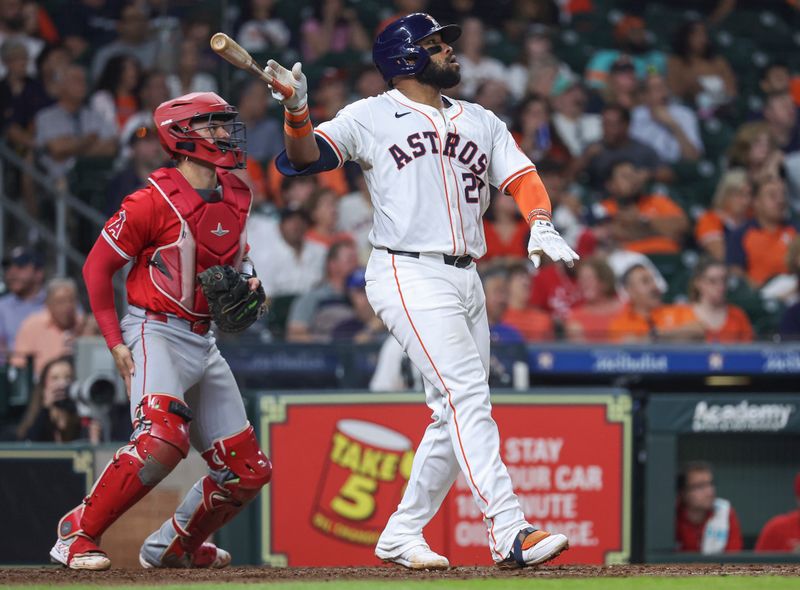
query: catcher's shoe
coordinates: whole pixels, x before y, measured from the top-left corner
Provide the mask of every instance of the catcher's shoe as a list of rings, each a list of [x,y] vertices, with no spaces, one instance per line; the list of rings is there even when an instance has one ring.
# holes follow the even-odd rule
[[[203,543],[193,554],[183,554],[179,556],[173,553],[167,558],[156,564],[148,560],[142,551],[139,555],[139,561],[141,566],[146,569],[159,568],[175,568],[218,569],[227,567],[230,563],[232,558],[229,552],[222,549],[211,543]]]
[[[570,547],[566,536],[562,534],[554,534],[541,530],[536,530],[531,526],[520,531],[515,540],[509,556],[504,560],[496,564],[504,568],[509,567],[513,568],[539,565],[551,560]]]
[[[410,569],[420,570],[425,569],[445,569],[449,568],[449,562],[447,558],[432,551],[427,544],[419,544],[395,556],[391,556],[386,553],[376,549],[376,556],[383,560],[384,562],[397,564]]]
[[[58,539],[50,551],[50,558],[53,563],[59,563],[72,569],[81,570],[108,570],[111,566],[111,562],[107,555],[98,545],[96,541],[84,533],[80,528],[80,520],[83,513],[83,503],[62,517],[59,523]]]

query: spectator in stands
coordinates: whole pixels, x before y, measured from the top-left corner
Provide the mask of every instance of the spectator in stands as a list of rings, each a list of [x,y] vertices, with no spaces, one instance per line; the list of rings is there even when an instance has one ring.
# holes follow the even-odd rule
[[[652,48],[648,40],[645,22],[640,17],[628,15],[620,19],[614,27],[614,38],[617,45],[617,49],[605,49],[595,52],[592,58],[587,65],[584,77],[592,89],[602,90],[607,87],[610,73],[612,66],[620,56],[628,56],[632,61],[636,76],[640,79],[644,78],[647,72],[654,71],[662,73],[666,72],[666,61],[663,53]]]
[[[65,47],[56,45],[45,48],[40,54],[37,60],[38,81],[41,83],[48,100],[48,104],[55,102],[58,98],[60,91],[60,85],[61,75],[66,66],[72,63],[72,57]]]
[[[142,75],[141,68],[136,58],[129,55],[121,54],[109,59],[96,84],[95,89],[89,100],[90,107],[103,115],[107,124],[113,128],[117,133],[124,127],[129,118],[139,110],[138,98],[136,94]]]
[[[75,403],[69,396],[69,388],[74,379],[73,359],[66,356],[53,359],[44,365],[37,384],[32,392],[26,412],[17,430],[17,439],[35,442],[48,442],[65,443],[81,438],[82,431],[81,422]]]
[[[338,215],[338,231],[346,233],[352,236],[357,246],[361,263],[366,264],[371,253],[372,247],[369,241],[369,234],[372,228],[374,212],[369,192],[362,172],[360,167],[356,167],[353,180],[355,190],[339,198]]]
[[[737,131],[727,153],[729,166],[746,170],[749,182],[753,184],[760,183],[767,179],[784,175],[783,154],[778,148],[770,133],[767,125],[762,122],[750,122],[741,126]]]
[[[600,257],[589,257],[579,263],[576,271],[577,275],[577,284],[581,293],[582,303],[569,311],[565,321],[565,330],[567,339],[573,342],[606,342],[609,338],[609,329],[611,320],[619,313],[622,304],[616,292],[616,282],[614,273],[610,266]]]
[[[112,57],[122,54],[135,57],[145,70],[150,70],[156,66],[158,43],[151,35],[149,29],[148,16],[140,3],[130,2],[123,7],[117,25],[118,39],[100,48],[94,56],[91,69],[93,79],[98,79],[106,64]]]
[[[767,95],[763,112],[764,119],[769,129],[770,134],[777,147],[785,154],[800,150],[800,117],[798,117],[798,108],[788,90],[784,90]]]
[[[275,0],[250,0],[244,9],[243,22],[236,37],[241,46],[250,52],[267,53],[276,53],[286,48],[290,40],[291,34],[283,19],[276,17],[273,13]]]
[[[625,273],[620,281],[628,302],[623,307],[611,320],[609,326],[609,333],[611,342],[630,343],[645,342],[701,340],[704,336],[704,331],[701,325],[697,322],[674,326],[665,320],[662,293],[651,271],[643,264],[633,264]]]
[[[2,261],[3,278],[7,291],[0,299],[0,364],[4,364],[7,360],[7,353],[14,341],[17,333],[23,321],[29,316],[43,309],[45,301],[43,260],[35,249],[19,246],[12,249]]]
[[[248,241],[251,247],[249,256],[258,270],[267,295],[271,297],[302,294],[307,292],[322,278],[326,251],[325,247],[304,239],[309,226],[309,221],[306,213],[298,205],[281,209],[278,225],[260,219],[261,215],[252,215],[248,223]]]
[[[706,341],[716,343],[738,343],[751,342],[753,338],[753,328],[745,312],[737,306],[729,304],[726,299],[728,271],[724,262],[708,259],[697,263],[689,285],[689,303],[670,305],[665,308],[661,316],[661,322],[663,326],[677,327],[687,324],[699,323],[704,328]]]
[[[754,218],[745,224],[744,227],[731,236],[731,249],[728,254],[727,262],[745,272],[752,286],[761,287],[769,279],[788,271],[786,257],[789,245],[798,231],[787,220],[788,211],[785,185],[780,178],[771,178],[755,186],[753,204]]]
[[[748,180],[746,172],[741,169],[731,169],[724,173],[717,185],[712,201],[712,209],[705,211],[698,219],[695,228],[695,241],[712,259],[725,262],[729,242],[732,234],[741,229],[751,216],[752,196],[751,186]]]
[[[789,247],[787,255],[787,266],[791,274],[790,281],[783,294],[782,302],[788,306],[783,315],[780,321],[778,332],[782,340],[800,340],[800,236],[796,236],[792,241]]]
[[[312,193],[306,206],[306,210],[312,224],[306,235],[306,239],[323,246],[327,249],[335,242],[353,240],[351,235],[338,231],[338,198],[335,192],[328,188],[320,187]]]
[[[85,334],[89,327],[87,319],[78,309],[77,286],[73,279],[65,278],[50,279],[46,287],[45,308],[31,314],[22,322],[16,335],[11,356],[11,364],[20,368],[26,366],[29,357],[33,358],[34,375],[39,375],[46,363],[53,359],[73,353],[74,339]]]
[[[574,268],[568,268],[564,265],[552,264],[546,264],[539,269],[535,275],[531,286],[530,299],[530,304],[534,307],[541,309],[550,314],[555,322],[562,323],[571,309],[582,302],[581,293],[578,287]]]
[[[797,509],[771,518],[764,526],[759,535],[754,548],[756,552],[785,552],[800,553],[800,471],[794,478],[794,493]]]
[[[64,3],[55,15],[55,21],[64,44],[74,60],[85,57],[84,53],[90,48],[98,48],[112,42],[117,35],[116,26],[119,15],[119,3],[111,0],[80,0]]]
[[[386,84],[378,70],[371,64],[361,68],[357,75],[354,87],[355,93],[352,97],[353,101],[369,97],[376,96],[386,90]]]
[[[247,148],[248,158],[253,158],[263,165],[277,155],[283,148],[283,137],[279,122],[267,116],[267,110],[270,98],[268,87],[260,80],[254,79],[247,82],[238,102],[239,118],[245,125],[247,132]]]
[[[630,131],[631,137],[654,149],[662,161],[672,164],[681,161],[695,161],[703,154],[703,148],[697,118],[691,110],[672,101],[665,79],[661,74],[654,73],[647,76],[643,84],[643,103],[633,110]]]
[[[313,4],[313,13],[311,17],[303,22],[301,26],[303,63],[311,63],[332,53],[340,53],[351,50],[363,53],[369,51],[371,47],[371,42],[359,20],[357,12],[353,8],[346,6],[343,0],[315,0]]]
[[[589,145],[599,141],[602,137],[602,120],[599,114],[586,112],[588,96],[580,78],[573,76],[560,76],[556,81],[551,92],[551,100],[554,112],[552,118],[555,129],[574,158],[581,155]]]
[[[461,82],[458,87],[459,95],[470,100],[474,98],[480,85],[487,81],[496,81],[507,84],[507,72],[505,67],[499,60],[485,55],[484,51],[485,41],[485,32],[483,22],[478,18],[473,16],[465,19],[461,24],[462,34],[458,43],[458,61],[461,66]]]
[[[610,198],[602,203],[612,218],[612,232],[620,247],[645,254],[660,254],[679,253],[681,244],[689,229],[689,222],[683,210],[666,195],[655,193],[648,194],[645,190],[645,173],[631,162],[619,161],[612,166],[610,177],[606,184]]]
[[[577,185],[569,183],[566,176],[567,166],[559,162],[547,159],[536,162],[537,171],[550,197],[552,210],[552,222],[561,235],[573,248],[585,227],[584,220],[585,216],[584,207],[579,194],[580,189]]]
[[[800,106],[800,77],[793,76],[788,66],[785,62],[777,60],[773,60],[764,67],[759,82],[759,86],[764,95],[768,96],[789,91],[796,106]]]
[[[692,461],[684,466],[677,478],[678,503],[676,519],[676,550],[683,552],[698,552],[708,555],[740,551],[743,545],[740,525],[738,517],[730,502],[716,496],[712,466],[706,462]]]
[[[527,262],[520,261],[509,264],[507,268],[508,278],[508,304],[505,312],[502,317],[502,323],[512,327],[519,331],[527,342],[542,341],[551,341],[554,337],[554,330],[553,321],[549,314],[530,305],[529,303],[532,279]]]
[[[527,256],[527,244],[530,228],[521,215],[513,197],[503,192],[493,191],[489,210],[483,219],[483,225],[487,248],[486,254],[479,261],[480,266],[490,261],[495,262],[526,260]]]
[[[27,74],[32,76],[36,74],[36,59],[45,46],[44,40],[35,36],[30,35],[26,30],[25,8],[22,0],[5,0],[0,7],[0,45],[9,40],[13,40],[24,45],[27,52]],[[4,63],[0,62],[0,79],[6,75],[6,68]]]
[[[178,62],[176,73],[167,76],[166,81],[170,96],[175,97],[195,92],[217,92],[217,82],[214,76],[199,69],[200,61],[200,49],[193,40],[183,40],[180,45]]]
[[[165,74],[158,71],[151,71],[144,75],[138,94],[140,110],[130,117],[119,134],[120,146],[128,146],[132,134],[142,127],[148,127],[153,125],[153,111],[162,103],[168,100],[170,96]],[[127,155],[123,150],[123,156]]]
[[[346,296],[353,313],[351,317],[341,321],[332,328],[332,340],[347,340],[359,344],[374,342],[387,334],[384,324],[375,314],[367,298],[366,291],[365,269],[357,268],[347,279],[345,284],[346,290]]]
[[[640,95],[639,89],[640,85],[633,60],[628,55],[620,55],[612,64],[609,72],[607,82],[603,88],[596,91],[592,96],[588,109],[593,112],[601,110],[603,105],[616,104],[630,110],[639,105]]]
[[[105,197],[104,213],[110,218],[119,208],[123,198],[128,195],[145,186],[149,175],[154,170],[170,164],[165,159],[165,154],[156,133],[155,129],[151,127],[140,127],[129,139],[130,157],[123,168],[109,180]]]
[[[481,277],[485,293],[485,304],[489,327],[489,336],[493,344],[509,344],[524,343],[524,338],[518,329],[505,322],[505,315],[508,308],[509,288],[509,278],[507,270],[501,266],[497,266],[484,273]]]
[[[673,43],[673,53],[667,60],[667,81],[672,94],[681,100],[696,105],[700,118],[708,118],[721,107],[731,102],[737,95],[737,85],[735,75],[728,62],[724,57],[716,55],[705,24],[697,20],[685,22],[677,31]]]
[[[42,151],[41,162],[50,177],[57,181],[57,186],[64,187],[66,183],[65,176],[74,165],[76,157],[113,157],[117,151],[117,141],[114,127],[108,124],[104,116],[96,110],[84,105],[87,94],[86,72],[80,65],[72,64],[61,71],[58,101],[55,105],[46,108],[37,113],[35,120],[36,136],[35,143]]]
[[[34,146],[33,121],[36,113],[51,102],[48,98],[41,84],[27,73],[28,54],[25,44],[13,38],[5,41],[0,48],[0,59],[7,73],[0,83],[0,103],[2,110],[0,114],[0,127],[5,138],[12,148],[23,154],[30,152]]]
[[[576,78],[568,66],[559,60],[553,51],[551,29],[546,25],[539,23],[534,23],[529,26],[523,41],[522,49],[519,59],[506,70],[506,81],[515,101],[522,100],[525,95],[533,92],[538,93],[550,94],[553,90],[553,81],[563,78]],[[549,80],[550,86],[547,86]]]
[[[310,111],[312,119],[321,122],[327,121],[335,117],[339,110],[347,106],[349,99],[348,75],[346,69],[326,68],[314,93],[315,102]]]
[[[512,129],[512,134],[520,149],[534,162],[539,162],[546,158],[565,165],[571,158],[570,152],[551,123],[550,118],[549,106],[544,96],[533,94],[523,99],[517,106],[515,120]]]
[[[485,109],[493,112],[509,127],[512,123],[510,94],[506,82],[490,79],[480,83],[473,98],[474,102],[480,105]]]
[[[645,182],[652,180],[659,182],[671,182],[673,178],[671,170],[662,164],[653,149],[630,137],[629,132],[630,112],[621,106],[611,104],[603,108],[602,117],[603,138],[598,142],[590,145],[580,158],[576,158],[571,165],[572,175],[585,171],[588,176],[588,182],[594,189],[602,189],[610,175],[614,164],[624,160],[647,172]]]
[[[325,279],[321,284],[299,297],[292,304],[287,321],[287,341],[299,342],[330,341],[334,327],[343,321],[353,317],[354,312],[347,297],[346,288],[347,279],[358,267],[357,251],[351,241],[336,242],[329,248],[325,261]]]

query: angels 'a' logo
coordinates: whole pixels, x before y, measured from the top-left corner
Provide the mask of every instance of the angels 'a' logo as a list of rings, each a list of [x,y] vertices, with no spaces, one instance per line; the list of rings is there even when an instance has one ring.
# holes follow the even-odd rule
[[[119,238],[120,233],[126,220],[126,214],[125,210],[120,210],[117,220],[114,220],[106,226],[106,230],[115,240]]]

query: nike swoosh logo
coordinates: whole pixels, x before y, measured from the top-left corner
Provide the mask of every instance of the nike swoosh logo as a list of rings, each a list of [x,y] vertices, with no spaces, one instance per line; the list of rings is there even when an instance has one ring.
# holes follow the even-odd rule
[[[401,113],[397,113],[397,111],[394,116],[396,117],[394,118],[400,118],[409,114],[412,114],[409,112]]]

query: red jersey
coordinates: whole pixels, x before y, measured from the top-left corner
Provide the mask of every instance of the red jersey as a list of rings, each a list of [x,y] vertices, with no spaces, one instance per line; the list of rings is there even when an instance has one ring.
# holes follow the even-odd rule
[[[676,534],[677,550],[687,552],[700,552],[702,540],[706,525],[714,514],[710,511],[704,521],[698,524],[690,522],[686,516],[685,509],[681,506],[677,511]],[[741,551],[743,544],[740,523],[733,507],[730,507],[729,518],[729,530],[727,543],[724,552]]]
[[[800,553],[800,509],[788,513],[776,516],[769,520],[761,531],[755,546],[755,551],[773,552],[789,552]]]
[[[206,202],[175,168],[153,172],[146,187],[131,194],[124,199],[118,212],[107,222],[100,236],[123,258],[134,262],[126,282],[127,298],[130,305],[154,311],[170,313],[191,321],[208,315],[207,305],[194,280],[199,267],[207,268],[216,264],[237,265],[246,250],[244,225],[249,207],[249,190],[238,178],[222,170],[218,172],[223,189],[219,198]],[[187,222],[187,215],[179,213],[175,197],[168,195],[170,182],[187,204],[189,214],[199,219],[193,223]]]

